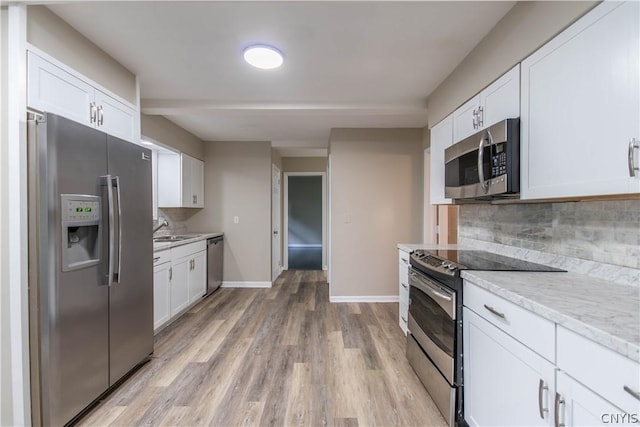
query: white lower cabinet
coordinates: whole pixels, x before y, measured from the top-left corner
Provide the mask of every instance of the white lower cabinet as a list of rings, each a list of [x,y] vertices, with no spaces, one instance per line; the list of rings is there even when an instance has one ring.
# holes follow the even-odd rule
[[[554,365],[470,310],[465,307],[463,316],[464,322],[464,396],[466,421],[472,426],[553,426]]]
[[[154,266],[153,286],[154,292],[154,330],[157,330],[170,320],[171,315],[170,298],[170,276],[171,262],[166,262],[162,264]]]
[[[409,295],[409,283],[408,278],[409,274],[409,253],[399,249],[399,324],[405,336],[408,332],[408,317]]]
[[[205,295],[207,271],[206,262],[206,241],[201,241],[180,246],[154,253],[154,259],[157,260],[154,266],[154,331],[157,332],[171,321],[176,319],[190,307],[198,302]]]
[[[189,290],[188,283],[190,258],[185,257],[178,260],[172,261],[171,272],[171,316],[174,317],[189,305]]]
[[[464,286],[463,335],[464,409],[466,421],[472,426],[561,426],[636,425],[640,424],[640,364],[558,324],[551,328],[545,325],[550,322],[516,304],[484,290],[465,279]]]
[[[189,295],[190,304],[196,302],[205,295],[206,289],[206,251],[201,251],[192,256],[190,263],[189,278],[188,277]]]
[[[576,426],[600,426],[608,424],[613,425],[636,425],[640,422],[638,413],[626,413],[609,402],[602,397],[578,382],[562,371],[558,371],[556,380],[557,384],[557,396],[554,400],[558,406],[556,425],[563,425],[567,427]]]

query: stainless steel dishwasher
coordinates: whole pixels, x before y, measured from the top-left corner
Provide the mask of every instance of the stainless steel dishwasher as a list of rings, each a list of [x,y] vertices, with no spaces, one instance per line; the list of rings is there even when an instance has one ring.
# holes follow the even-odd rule
[[[223,275],[223,236],[207,239],[207,291],[205,296],[209,295],[221,286]]]

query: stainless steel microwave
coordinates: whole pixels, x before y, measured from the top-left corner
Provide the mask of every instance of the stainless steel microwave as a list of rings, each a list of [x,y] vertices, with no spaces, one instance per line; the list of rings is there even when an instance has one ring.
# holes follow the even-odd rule
[[[513,198],[519,197],[520,183],[519,118],[501,121],[453,145],[445,150],[445,197],[455,199],[480,199]]]

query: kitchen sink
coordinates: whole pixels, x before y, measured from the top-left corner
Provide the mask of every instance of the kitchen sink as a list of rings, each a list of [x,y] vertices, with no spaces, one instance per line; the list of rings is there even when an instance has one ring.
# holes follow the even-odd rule
[[[162,236],[156,237],[152,240],[155,242],[172,242],[185,240],[190,239],[197,237],[198,236],[190,235],[169,235],[167,236]]]

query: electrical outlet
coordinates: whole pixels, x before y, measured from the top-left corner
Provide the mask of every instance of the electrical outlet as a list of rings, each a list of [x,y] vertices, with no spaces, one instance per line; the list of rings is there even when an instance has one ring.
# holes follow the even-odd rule
[[[234,216],[233,220],[234,224],[239,224],[239,216]]]

